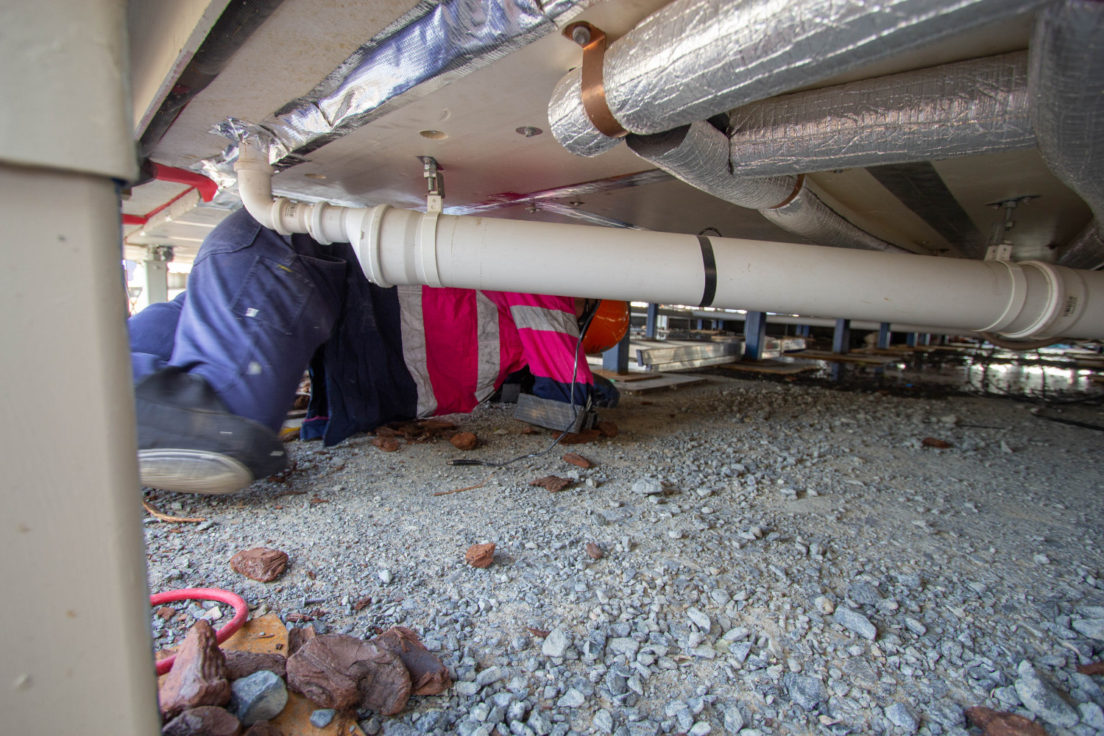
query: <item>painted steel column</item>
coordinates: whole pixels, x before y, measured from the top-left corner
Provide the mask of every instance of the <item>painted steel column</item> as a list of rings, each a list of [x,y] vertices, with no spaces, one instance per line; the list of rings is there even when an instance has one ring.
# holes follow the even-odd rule
[[[840,354],[847,354],[850,349],[850,339],[851,333],[850,324],[850,320],[844,319],[837,319],[835,325],[833,340],[833,353]]]
[[[890,347],[892,340],[892,335],[890,323],[884,322],[880,324],[878,333],[877,346],[880,349],[887,349]]]
[[[751,360],[760,360],[764,349],[766,337],[767,316],[765,312],[753,311],[748,311],[745,320],[745,345],[744,358]]]
[[[629,335],[627,331],[622,339],[612,348],[604,352],[602,358],[602,366],[604,370],[610,371],[614,371],[618,373],[628,373],[629,351]]]
[[[918,342],[918,333],[909,333],[906,339],[906,343],[908,347],[913,348],[917,346]]]
[[[644,337],[650,340],[656,339],[658,316],[659,318],[659,305],[655,303],[649,303],[647,307],[645,327]]]
[[[142,290],[135,304],[135,312],[140,311],[151,304],[168,302],[168,263],[172,257],[172,248],[165,246],[149,246],[146,258],[138,264],[137,274],[139,284]]]
[[[3,466],[0,574],[11,614],[0,631],[0,717],[6,734],[80,733],[95,736],[160,734],[150,630],[136,455],[135,420],[125,322],[127,301],[123,289],[120,208],[115,181],[136,176],[127,83],[126,3],[119,0],[60,0],[49,3],[10,3],[5,6],[4,24],[15,32],[0,35],[0,93],[20,104],[0,112],[0,217],[5,223],[5,263],[0,272],[0,329],[6,358],[0,366],[0,399],[9,419],[0,428]]]

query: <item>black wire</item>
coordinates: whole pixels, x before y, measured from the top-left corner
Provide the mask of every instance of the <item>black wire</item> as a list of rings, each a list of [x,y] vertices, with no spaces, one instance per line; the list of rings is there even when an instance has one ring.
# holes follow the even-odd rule
[[[498,462],[465,458],[450,460],[448,465],[457,466],[480,466],[501,468],[524,459],[542,456],[552,451],[572,429],[578,420],[579,413],[575,401],[575,389],[581,350],[584,338],[597,310],[597,300],[587,300],[584,306],[583,314],[575,349],[572,379],[569,387],[570,397],[570,407],[573,417],[569,423],[546,449],[521,455],[506,461]],[[584,413],[591,410],[593,402],[593,396],[588,396],[586,404],[582,408]]]

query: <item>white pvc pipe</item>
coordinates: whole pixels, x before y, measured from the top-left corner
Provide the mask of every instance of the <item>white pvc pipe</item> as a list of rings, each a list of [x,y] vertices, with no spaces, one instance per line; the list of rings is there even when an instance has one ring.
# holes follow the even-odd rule
[[[283,233],[306,232],[320,242],[351,242],[368,279],[379,285],[415,284],[686,304],[702,303],[707,284],[702,245],[695,236],[585,226],[418,213],[382,205],[367,210],[272,199],[267,155],[244,143],[237,167],[243,204],[261,224]],[[1104,338],[1104,272],[1079,271],[1034,261],[1017,264],[866,251],[729,238],[710,238],[716,273],[715,294],[709,306],[769,312],[825,314],[854,319],[939,325],[956,330],[996,332],[1015,339],[1039,336]]]

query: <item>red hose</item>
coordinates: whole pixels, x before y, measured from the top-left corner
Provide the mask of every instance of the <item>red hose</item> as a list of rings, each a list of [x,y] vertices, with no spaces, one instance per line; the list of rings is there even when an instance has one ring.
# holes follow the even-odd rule
[[[188,588],[168,591],[150,595],[150,606],[157,606],[172,602],[187,600],[208,600],[221,602],[234,607],[235,614],[231,621],[217,631],[215,640],[220,644],[239,630],[244,623],[248,614],[248,607],[244,599],[232,592],[220,589],[210,588]],[[171,668],[176,655],[157,661],[156,670],[158,675],[162,675],[168,672]]]

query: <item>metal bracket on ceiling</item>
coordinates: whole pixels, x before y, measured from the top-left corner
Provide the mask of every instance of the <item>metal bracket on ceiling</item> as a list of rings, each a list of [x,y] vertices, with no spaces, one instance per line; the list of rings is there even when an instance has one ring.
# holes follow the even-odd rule
[[[1017,207],[1041,196],[1042,195],[1024,195],[988,203],[987,206],[1003,209],[1003,219],[995,224],[986,255],[985,260],[1011,261],[1013,244],[1010,238],[1010,234],[1015,225],[1014,212]]]
[[[607,36],[602,30],[584,21],[580,21],[568,25],[563,29],[562,34],[583,48],[583,59],[581,73],[581,99],[588,117],[598,130],[607,136],[617,138],[625,136],[627,132],[612,114],[606,99],[603,76],[603,64],[607,43]]]
[[[147,247],[147,256],[145,260],[148,262],[161,262],[168,263],[173,261],[174,257],[174,253],[173,246],[169,245],[151,245]]]
[[[426,212],[436,214],[441,212],[443,207],[443,199],[445,195],[443,173],[443,169],[433,157],[427,156],[418,156],[423,165],[423,176],[426,180],[427,190],[427,207]]]

